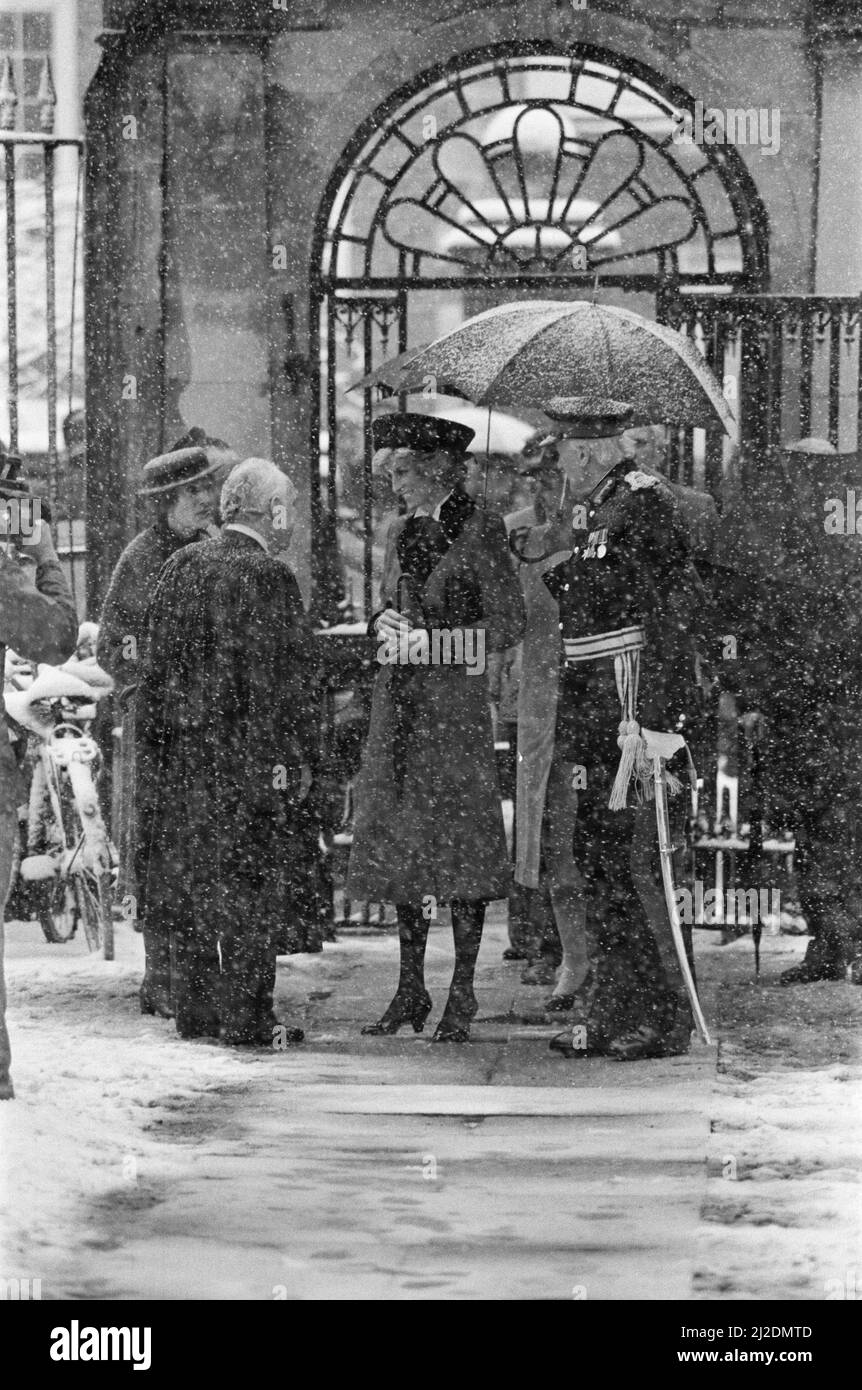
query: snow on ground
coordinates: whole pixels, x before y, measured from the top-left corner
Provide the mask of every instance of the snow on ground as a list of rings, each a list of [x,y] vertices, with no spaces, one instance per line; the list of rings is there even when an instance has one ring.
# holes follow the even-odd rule
[[[110,963],[88,953],[84,944],[50,945],[42,941],[38,924],[14,923],[8,927],[7,971],[10,999],[9,1015],[16,1100],[0,1105],[0,1206],[4,1213],[0,1247],[0,1278],[40,1278],[39,1257],[88,1241],[88,1232],[80,1229],[80,1214],[86,1205],[121,1190],[135,1205],[141,1159],[145,1154],[149,1169],[168,1174],[171,1152],[159,1144],[156,1132],[162,1116],[207,1092],[242,1080],[249,1060],[226,1049],[182,1042],[165,1021],[141,1016],[137,996],[142,967],[142,938],[124,926],[117,929],[117,959]]]
[[[0,1105],[0,1278],[36,1278],[64,1266],[63,1289],[99,1296],[98,1285],[83,1279],[102,1251],[115,1247],[129,1226],[172,1186],[200,1205],[212,1200],[212,1174],[194,1168],[208,1159],[194,1143],[195,1124],[209,1124],[230,1143],[231,1125],[243,1122],[243,1095],[260,1102],[274,1058],[176,1038],[171,1022],[140,1016],[137,995],[142,963],[142,939],[125,925],[117,929],[117,961],[106,963],[77,942],[57,947],[43,942],[37,924],[11,924],[7,957],[16,1101]],[[777,973],[803,953],[805,938],[765,937],[763,981],[754,984],[750,940],[721,947],[715,934],[697,933],[698,965],[706,1008],[719,1036],[718,1074],[704,1073],[703,1106],[712,1123],[692,1289],[693,1298],[810,1299],[862,1296],[860,1245],[860,1151],[862,1061],[858,1042],[862,989],[843,983],[782,990]],[[317,956],[293,957],[279,968],[279,995],[285,1013],[300,1022],[312,1011],[317,1059],[302,1049],[288,1064],[299,1080],[335,1085],[356,1079],[372,1052],[379,1066],[396,1053],[393,1040],[358,1040],[357,1022],[388,997],[397,958],[397,941],[389,935],[346,938]],[[551,1066],[542,1040],[505,1044],[505,1029],[492,1085],[673,1085],[674,1063],[586,1064],[589,1075],[558,1061]],[[466,1058],[398,1039],[399,1075],[421,1079],[431,1065],[436,1079],[459,1087]],[[521,1009],[540,1000],[546,991],[517,989],[517,967],[501,966],[502,928],[498,921],[480,959],[480,996],[503,1000],[501,980],[511,981]],[[446,933],[434,936],[434,997],[440,996]],[[186,1124],[190,1143],[164,1142]],[[482,1049],[475,1048],[470,1066],[481,1064]]]
[[[807,939],[766,938],[763,984],[752,981],[752,944],[746,940],[707,953],[720,958],[710,970],[721,1044],[712,1113],[707,1193],[694,1289],[700,1297],[744,1299],[862,1299],[862,1052],[858,1038],[862,1016],[862,991],[855,985],[827,982],[785,989],[776,983],[780,970],[797,958]]]

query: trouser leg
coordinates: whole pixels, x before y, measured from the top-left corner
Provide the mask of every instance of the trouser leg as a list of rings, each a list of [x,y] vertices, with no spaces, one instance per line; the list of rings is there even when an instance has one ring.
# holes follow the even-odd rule
[[[276,974],[276,934],[269,909],[267,887],[255,877],[236,876],[229,884],[219,885],[217,916],[222,968],[220,1002],[223,1039],[233,1043],[267,1040],[267,1031],[275,1022],[273,1004]]]
[[[172,946],[173,932],[169,931],[163,921],[156,929],[144,919],[142,929],[145,957],[145,970],[140,992],[142,1012],[157,1013],[169,1017],[173,1011]]]
[[[632,880],[657,947],[663,970],[669,987],[680,993],[685,993],[685,985],[671,929],[667,903],[660,873],[658,838],[655,804],[650,802],[633,810],[633,828],[631,844],[630,863]]]
[[[7,898],[14,854],[15,839],[18,835],[17,812],[13,810],[0,813],[0,1099],[11,1099],[14,1095],[10,1071],[11,1063],[11,1049],[6,1020],[7,995],[6,991],[4,961],[5,937],[4,912]]]
[[[196,910],[195,897],[191,893],[182,895],[176,904],[172,922],[175,929],[175,960],[174,993],[177,1031],[182,1036],[216,1035],[218,1031],[220,1012],[220,977],[217,930],[211,912]]]
[[[572,764],[555,762],[552,766],[548,783],[543,838],[544,859],[556,926],[562,946],[562,962],[553,995],[557,996],[574,994],[583,983],[589,968],[589,955],[586,931],[586,899],[583,881],[574,861],[573,840],[577,818],[577,793],[572,786]]]

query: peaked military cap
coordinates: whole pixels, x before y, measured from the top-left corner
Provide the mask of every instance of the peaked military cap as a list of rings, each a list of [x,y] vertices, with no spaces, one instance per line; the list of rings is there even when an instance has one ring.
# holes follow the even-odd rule
[[[402,448],[431,453],[442,449],[462,456],[467,450],[475,434],[474,430],[460,423],[440,417],[411,412],[399,412],[378,417],[371,426],[372,439],[374,450]]]
[[[216,472],[222,466],[220,461],[211,462],[205,450],[197,447],[177,450],[155,457],[146,464],[143,470],[143,485],[139,490],[139,496],[154,496],[163,494],[177,487],[188,484]]]
[[[634,411],[630,404],[608,399],[569,397],[553,397],[543,404],[541,409],[551,420],[565,426],[565,433],[578,438],[600,438],[613,436],[622,432],[631,425]]]

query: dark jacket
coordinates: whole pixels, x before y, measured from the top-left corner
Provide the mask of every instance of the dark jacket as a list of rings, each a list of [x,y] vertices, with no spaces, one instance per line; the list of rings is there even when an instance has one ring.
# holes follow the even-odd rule
[[[138,534],[123,551],[113,572],[100,617],[97,656],[100,666],[112,676],[120,703],[125,704],[137,679],[137,671],[145,629],[145,615],[163,565],[179,549],[206,536],[205,531],[191,537],[177,535],[163,522],[159,522]]]
[[[707,646],[708,599],[693,566],[690,535],[671,489],[660,480],[649,486],[630,485],[620,468],[615,488],[589,515],[586,529],[573,535],[577,546],[571,558],[545,574],[545,583],[559,604],[562,638],[606,633],[630,626],[644,626],[646,646],[641,654],[637,718],[647,729],[673,730],[680,716],[689,714],[697,697],[695,655]],[[557,742],[566,757],[577,763],[605,755],[615,762],[619,704],[614,689],[612,662],[582,664],[563,670],[557,724]],[[598,748],[593,737],[585,742],[584,700],[595,701],[600,666],[611,671],[607,683],[616,718],[597,722]]]
[[[496,771],[486,674],[469,674],[465,664],[431,664],[418,666],[382,665],[375,681],[369,734],[356,791],[357,814],[347,889],[353,898],[418,903],[428,894],[444,903],[454,897],[496,899],[506,894],[510,880]],[[484,642],[484,658],[519,641],[524,629],[524,602],[510,562],[503,520],[458,496],[442,532],[431,527],[431,548],[424,554],[417,518],[398,518],[388,536],[381,593],[385,603],[402,611],[430,630],[477,629]],[[412,583],[403,579],[411,570],[419,577]],[[409,545],[413,532],[420,536],[419,545]]]

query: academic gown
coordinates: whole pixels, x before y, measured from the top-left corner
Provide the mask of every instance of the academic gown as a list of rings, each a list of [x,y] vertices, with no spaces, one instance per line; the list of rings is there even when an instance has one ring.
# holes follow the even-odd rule
[[[138,845],[137,868],[146,904],[158,899],[159,909],[151,919],[183,935],[217,934],[223,954],[225,934],[266,941],[266,961],[258,954],[254,968],[274,977],[274,936],[284,920],[301,763],[313,763],[316,750],[313,640],[294,575],[250,537],[227,529],[220,538],[180,550],[162,570],[148,613],[147,641],[136,692]]]

